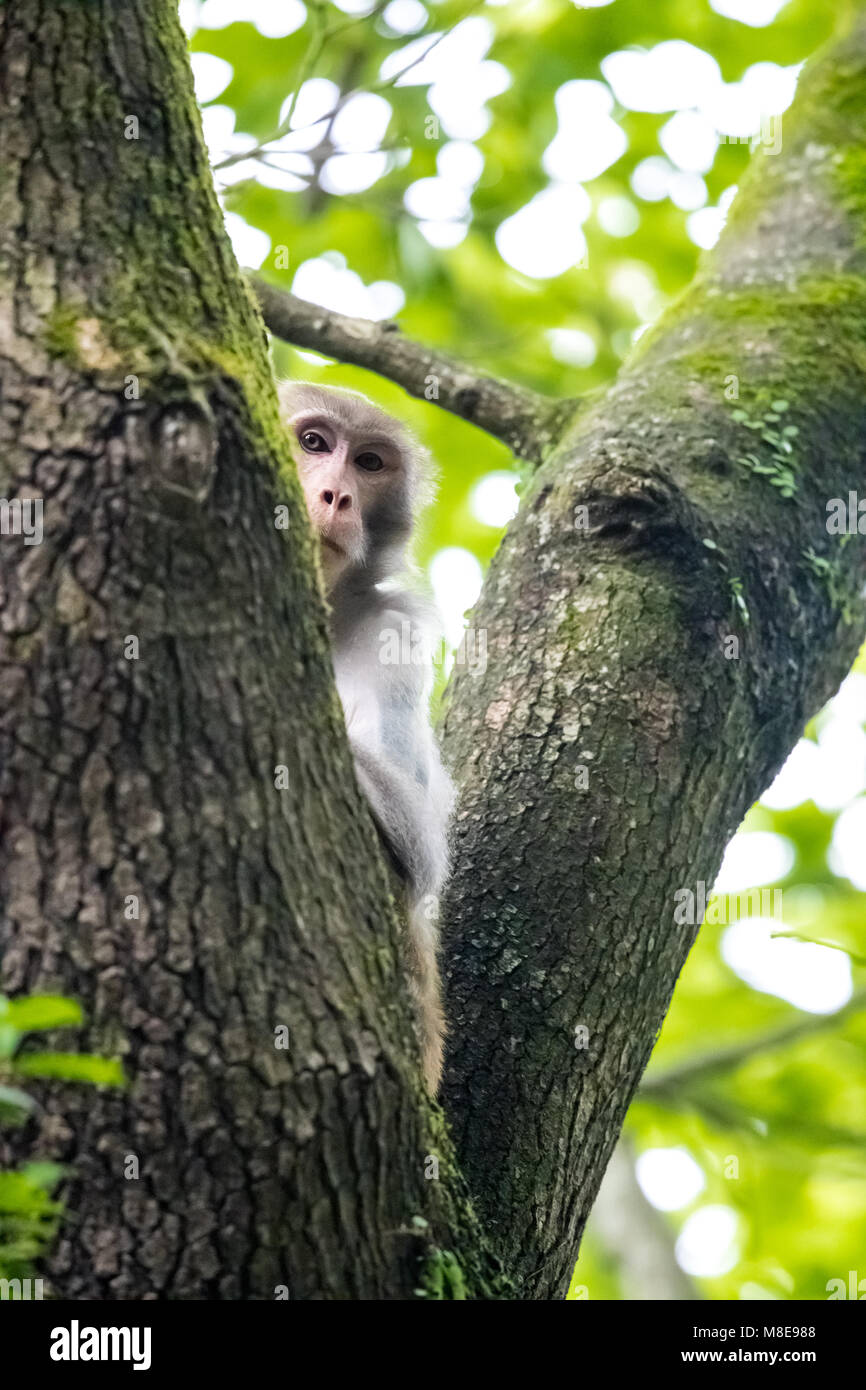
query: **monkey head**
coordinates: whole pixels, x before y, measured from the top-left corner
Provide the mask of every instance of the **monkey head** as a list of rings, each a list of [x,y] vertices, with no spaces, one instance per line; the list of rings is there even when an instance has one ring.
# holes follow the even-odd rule
[[[279,394],[282,413],[289,427],[295,457],[310,519],[319,538],[325,582],[329,590],[351,571],[362,571],[373,583],[401,567],[419,508],[428,499],[431,470],[429,457],[404,426],[357,393],[305,383],[282,383]]]

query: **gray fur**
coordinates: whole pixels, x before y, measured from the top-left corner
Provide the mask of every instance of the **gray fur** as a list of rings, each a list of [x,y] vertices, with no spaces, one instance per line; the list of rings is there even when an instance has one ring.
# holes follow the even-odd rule
[[[431,654],[439,630],[432,607],[398,578],[407,564],[407,550],[420,511],[433,494],[433,469],[430,457],[404,426],[357,393],[298,383],[284,383],[280,388],[281,407],[288,423],[301,433],[318,423],[330,429],[346,446],[348,458],[360,448],[388,447],[393,464],[382,484],[365,483],[363,555],[345,563],[328,585],[335,676],[360,785],[394,860],[406,880],[409,912],[410,981],[418,1012],[425,1073],[431,1091],[436,1091],[441,1071],[443,1028],[438,967],[438,904],[448,872],[448,825],[453,799],[452,785],[443,767],[430,724],[428,706],[432,677]],[[314,524],[316,459],[303,460],[301,476]]]

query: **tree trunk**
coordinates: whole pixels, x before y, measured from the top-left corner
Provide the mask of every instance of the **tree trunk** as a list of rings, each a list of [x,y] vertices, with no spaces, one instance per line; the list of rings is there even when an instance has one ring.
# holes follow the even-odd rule
[[[230,252],[202,146],[183,38],[170,0],[40,6],[17,0],[0,11],[2,363],[2,465],[6,498],[44,497],[44,542],[2,537],[0,932],[4,990],[56,989],[83,999],[91,1021],[87,1046],[123,1054],[131,1084],[122,1095],[49,1090],[39,1123],[14,1143],[16,1152],[74,1161],[67,1222],[50,1271],[57,1292],[72,1298],[117,1298],[380,1297],[411,1292],[432,1237],[411,1223],[419,1215],[460,1242],[459,1185],[425,1179],[426,1155],[448,1156],[422,1097],[389,880],[350,770],[306,520],[278,419],[262,327]],[[277,505],[288,504],[289,530],[274,525]]]
[[[488,660],[483,680],[466,665],[453,682],[445,748],[461,775],[457,863],[445,911],[451,928],[446,1006],[453,1042],[445,1096],[459,1154],[481,1214],[523,1296],[556,1297],[566,1289],[579,1236],[699,924],[678,909],[678,891],[713,884],[726,842],[781,764],[808,719],[833,692],[863,641],[864,538],[828,535],[827,503],[864,484],[866,325],[866,18],[807,74],[784,126],[782,152],[757,156],[716,252],[706,259],[693,286],[641,342],[607,395],[580,414],[558,450],[539,472],[490,569],[471,625],[486,636]],[[761,437],[788,424],[799,430],[790,455]],[[778,485],[785,462],[793,467],[797,490],[789,498]],[[755,432],[734,416],[738,409],[766,428]]]
[[[452,1051],[446,1103],[482,1224],[473,1215],[439,1110],[424,1099],[387,869],[351,773],[308,531],[278,419],[261,325],[229,251],[206,165],[181,34],[171,0],[8,2],[0,12],[0,333],[0,465],[7,499],[44,498],[44,541],[0,540],[0,877],[4,990],[54,988],[83,999],[91,1020],[87,1046],[124,1055],[131,1084],[122,1094],[46,1090],[44,1110],[13,1151],[75,1161],[67,1221],[50,1271],[57,1294],[70,1298],[340,1298],[508,1296],[500,1256],[522,1297],[562,1294],[581,1229],[696,929],[673,921],[673,890],[713,878],[727,837],[855,654],[861,623],[862,547],[827,537],[824,506],[862,478],[864,323],[864,24],[810,77],[778,158],[764,158],[720,247],[690,293],[647,340],[606,398],[578,415],[538,477],[492,568],[474,625],[488,633],[489,667],[454,682],[445,745],[461,776],[457,861],[447,942]],[[797,493],[790,499],[735,462],[754,445],[722,394],[731,373],[752,413],[784,394],[796,427]],[[802,552],[832,557],[831,584],[818,584]]]

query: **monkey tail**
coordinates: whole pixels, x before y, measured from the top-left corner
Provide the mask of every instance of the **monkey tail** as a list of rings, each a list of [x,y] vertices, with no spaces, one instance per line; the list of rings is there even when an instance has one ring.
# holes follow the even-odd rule
[[[432,894],[416,897],[410,892],[408,907],[409,931],[409,978],[421,1048],[423,1073],[430,1095],[436,1096],[441,1079],[446,1029],[442,1004],[440,975],[437,958],[438,950],[438,899]]]

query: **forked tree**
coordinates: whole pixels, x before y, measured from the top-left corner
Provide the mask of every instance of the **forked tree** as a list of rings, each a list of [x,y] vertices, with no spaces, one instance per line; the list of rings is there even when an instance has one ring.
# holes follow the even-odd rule
[[[66,1221],[49,1270],[56,1291],[69,1298],[405,1298],[418,1289],[447,1297],[562,1297],[585,1220],[697,930],[674,913],[676,891],[714,879],[727,839],[854,659],[863,632],[864,543],[827,531],[827,503],[863,486],[866,427],[866,16],[804,73],[779,152],[757,154],[722,237],[689,289],[640,342],[609,389],[587,401],[541,399],[373,325],[354,324],[266,289],[261,296],[273,332],[392,377],[415,393],[437,375],[440,405],[501,436],[537,469],[489,572],[471,627],[486,636],[486,661],[459,668],[447,696],[442,740],[459,785],[454,876],[443,911],[450,1048],[442,1111],[424,1096],[401,958],[399,913],[371,819],[355,786],[334,684],[311,539],[278,413],[262,317],[229,248],[204,149],[174,0],[7,0],[0,10],[0,459],[6,523],[0,546],[0,755],[3,990],[57,989],[85,1002],[91,1049],[123,1054],[130,1084],[122,1093],[46,1091],[43,1109],[12,1150],[73,1162]],[[43,499],[42,543],[17,533],[15,502]],[[784,400],[786,433],[755,429]]]

